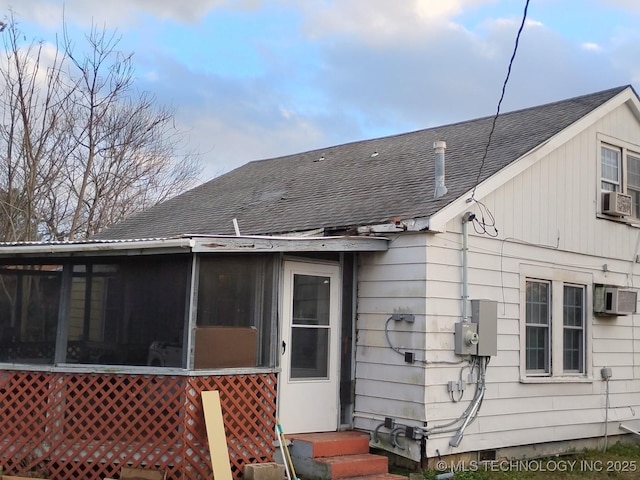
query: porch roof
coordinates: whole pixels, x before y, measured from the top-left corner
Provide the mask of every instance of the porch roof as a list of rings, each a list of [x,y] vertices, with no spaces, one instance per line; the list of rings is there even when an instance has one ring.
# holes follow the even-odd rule
[[[98,240],[43,242],[0,243],[0,259],[55,258],[68,257],[108,256],[190,253],[288,252],[314,252],[329,251],[333,252],[352,251],[385,251],[388,247],[388,239],[380,237],[354,236],[310,237],[300,236],[242,236],[220,235],[185,235],[168,238],[137,239],[125,240]]]

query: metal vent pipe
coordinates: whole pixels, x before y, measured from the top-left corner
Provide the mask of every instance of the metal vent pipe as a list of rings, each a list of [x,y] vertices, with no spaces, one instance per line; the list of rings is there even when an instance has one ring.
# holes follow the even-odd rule
[[[442,141],[437,141],[432,144],[435,152],[435,185],[434,198],[439,198],[443,196],[447,193],[447,189],[445,185],[445,156],[446,142]]]

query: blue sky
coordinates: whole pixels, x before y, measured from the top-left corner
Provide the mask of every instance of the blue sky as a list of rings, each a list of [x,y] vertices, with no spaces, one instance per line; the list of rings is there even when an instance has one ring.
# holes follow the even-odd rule
[[[65,0],[0,0],[3,11],[13,10],[27,37],[49,41],[62,30],[63,10],[69,30],[79,38],[94,24],[117,30],[122,37],[120,49],[134,54],[138,88],[156,94],[159,103],[175,108],[177,124],[186,134],[190,149],[200,152],[204,181],[250,161],[494,114],[524,8],[525,0],[181,0]],[[528,17],[503,104],[503,111],[531,106],[630,83],[640,92],[640,2],[636,0],[530,0]]]

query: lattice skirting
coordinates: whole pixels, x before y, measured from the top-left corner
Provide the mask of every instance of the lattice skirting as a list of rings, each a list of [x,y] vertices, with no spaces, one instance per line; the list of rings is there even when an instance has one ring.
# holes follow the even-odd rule
[[[276,374],[254,374],[194,377],[114,374],[41,373],[0,370],[0,462],[4,473],[18,475],[37,471],[55,480],[79,479],[94,480],[116,476],[122,466],[155,468],[165,470],[169,479],[212,479],[212,471],[200,395],[203,390],[218,390],[220,394],[228,446],[234,478],[241,478],[244,464],[272,460],[276,409]]]

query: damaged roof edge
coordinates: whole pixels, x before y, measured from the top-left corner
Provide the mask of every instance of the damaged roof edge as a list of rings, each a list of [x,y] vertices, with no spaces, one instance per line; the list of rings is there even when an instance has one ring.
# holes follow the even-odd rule
[[[430,231],[430,217],[422,217],[418,218],[415,218],[393,221],[387,223],[361,226],[357,227],[357,233],[360,235],[365,235],[391,233],[412,232],[419,232]]]
[[[95,240],[72,242],[36,242],[0,243],[0,258],[11,259],[34,257],[54,257],[138,255],[182,253],[197,253],[216,252],[221,253],[254,252],[351,251],[384,251],[388,249],[388,240],[382,237],[350,236],[319,237],[291,236],[282,237],[268,236],[188,235],[180,237],[161,239]]]

